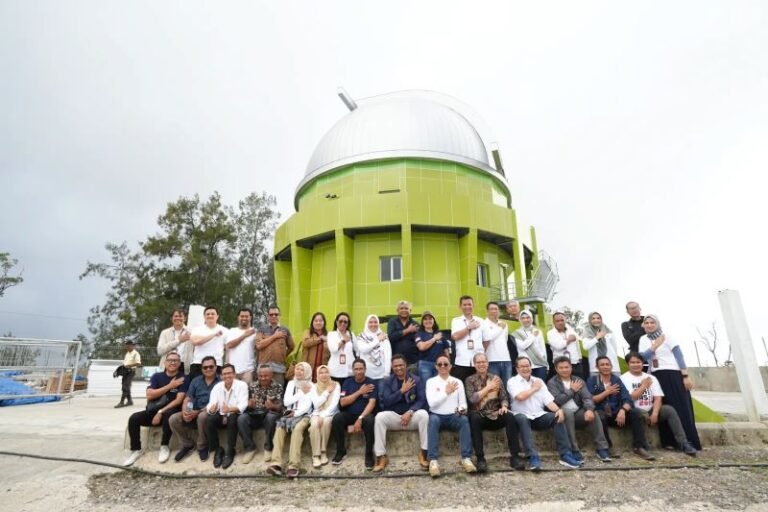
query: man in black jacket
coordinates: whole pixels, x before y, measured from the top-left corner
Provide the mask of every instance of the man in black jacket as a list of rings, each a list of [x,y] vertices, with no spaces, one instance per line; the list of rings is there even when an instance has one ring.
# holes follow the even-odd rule
[[[621,326],[623,337],[628,342],[630,352],[638,352],[639,342],[640,339],[645,333],[642,325],[644,318],[641,313],[641,308],[637,302],[631,301],[626,304],[626,310],[630,317],[628,321],[623,322]]]

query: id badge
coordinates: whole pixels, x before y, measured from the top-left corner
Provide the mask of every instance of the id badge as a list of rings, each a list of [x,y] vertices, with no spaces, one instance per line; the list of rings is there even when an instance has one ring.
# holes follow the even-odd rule
[[[468,350],[473,351],[474,349],[474,341],[470,338],[467,343]]]
[[[345,353],[341,353],[339,356],[339,361],[340,365],[345,365],[346,363],[346,355]]]
[[[653,368],[657,368],[659,367],[659,363],[658,359],[654,358],[652,361],[652,366]]]

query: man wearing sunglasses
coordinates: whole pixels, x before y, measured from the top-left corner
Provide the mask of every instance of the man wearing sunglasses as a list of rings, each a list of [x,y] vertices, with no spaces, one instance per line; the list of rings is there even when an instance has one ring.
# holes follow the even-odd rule
[[[273,380],[283,386],[285,386],[285,377],[286,367],[285,363],[287,355],[294,349],[294,341],[290,331],[287,327],[280,325],[280,310],[277,306],[273,305],[268,308],[267,316],[268,324],[261,326],[258,330],[256,340],[257,359],[260,366],[266,364],[273,370]]]
[[[177,436],[182,446],[175,456],[176,462],[181,462],[196,446],[201,461],[206,461],[209,456],[206,422],[207,416],[204,410],[209,401],[211,390],[221,380],[216,372],[216,359],[212,356],[205,356],[202,361],[201,366],[203,374],[193,379],[183,402],[182,410],[172,415],[169,421],[172,432]]]
[[[153,374],[146,392],[146,397],[148,402],[156,401],[165,396],[167,402],[155,411],[149,404],[147,410],[137,412],[131,415],[128,422],[131,454],[122,465],[126,467],[133,465],[143,452],[141,444],[140,431],[140,426],[157,426],[162,425],[162,435],[160,451],[158,460],[162,463],[168,460],[170,454],[169,445],[172,434],[169,422],[171,416],[179,411],[189,385],[188,379],[179,369],[181,359],[177,353],[171,353],[166,356],[165,367],[164,371]]]

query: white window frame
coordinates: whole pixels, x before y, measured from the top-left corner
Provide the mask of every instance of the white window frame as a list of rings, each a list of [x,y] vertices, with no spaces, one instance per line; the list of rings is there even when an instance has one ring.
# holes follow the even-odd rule
[[[477,285],[484,288],[490,288],[490,283],[489,266],[483,263],[477,263]]]
[[[403,280],[402,256],[380,256],[380,282],[399,282]],[[384,270],[387,263],[389,266],[389,279],[385,279]],[[396,268],[400,278],[394,278]]]

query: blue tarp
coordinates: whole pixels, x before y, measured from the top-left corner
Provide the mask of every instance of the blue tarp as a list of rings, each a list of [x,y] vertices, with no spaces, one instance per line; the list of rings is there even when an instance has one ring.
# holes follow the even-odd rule
[[[7,377],[0,377],[0,395],[21,395],[36,394],[35,390],[24,384]],[[33,397],[13,399],[4,399],[0,400],[0,407],[5,406],[19,405],[58,401],[61,398],[57,396],[41,396],[39,397]],[[5,372],[6,376],[9,372]]]

